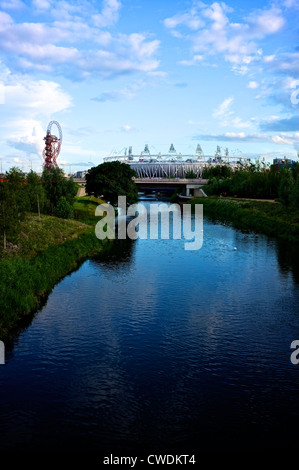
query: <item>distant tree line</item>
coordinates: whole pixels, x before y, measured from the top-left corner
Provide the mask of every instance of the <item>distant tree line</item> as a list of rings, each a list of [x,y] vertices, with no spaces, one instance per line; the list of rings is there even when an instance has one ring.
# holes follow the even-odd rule
[[[241,169],[233,170],[232,168],[224,165],[220,165],[206,169],[203,173],[203,177],[209,179],[209,183],[204,190],[209,195],[215,195],[244,197],[266,199],[276,199],[283,203],[285,206],[298,208],[299,200],[299,162],[295,162],[291,164],[263,166],[259,164],[252,164]]]

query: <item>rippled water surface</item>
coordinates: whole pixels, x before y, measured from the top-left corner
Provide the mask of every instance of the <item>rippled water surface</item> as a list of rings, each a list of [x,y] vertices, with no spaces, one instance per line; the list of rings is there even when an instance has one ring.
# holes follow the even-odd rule
[[[207,449],[296,449],[299,435],[299,365],[293,365],[290,360],[292,340],[299,339],[299,279],[298,252],[259,235],[243,233],[226,226],[204,221],[204,246],[198,251],[184,251],[184,240],[152,240],[118,241],[110,253],[86,262],[54,288],[46,304],[35,316],[29,326],[18,334],[6,352],[6,366],[0,366],[0,449],[45,449],[101,450],[123,453],[140,449],[191,452]]]

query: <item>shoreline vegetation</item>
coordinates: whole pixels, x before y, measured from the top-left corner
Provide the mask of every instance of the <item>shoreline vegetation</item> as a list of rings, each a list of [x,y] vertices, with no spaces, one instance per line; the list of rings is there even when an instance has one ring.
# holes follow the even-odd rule
[[[298,244],[299,247],[299,214],[298,210],[287,208],[280,202],[244,199],[216,196],[210,196],[206,198],[194,198],[188,202],[194,207],[195,204],[203,204],[203,214],[211,220],[228,223],[238,229],[251,231],[263,234],[276,239]]]
[[[211,219],[232,224],[235,228],[257,232],[293,244],[299,244],[299,161],[288,161],[282,160],[268,165],[258,164],[251,164],[237,170],[225,165],[217,165],[204,170],[203,177],[209,180],[204,192],[209,196],[205,198],[198,198],[190,201],[191,205],[202,203],[204,214]]]
[[[43,214],[39,216],[33,213],[27,213],[21,224],[21,228],[19,236],[15,243],[9,243],[6,252],[2,254],[0,261],[0,339],[5,339],[25,321],[31,318],[48,296],[56,284],[63,278],[79,267],[81,263],[87,259],[108,249],[110,245],[109,240],[100,240],[96,238],[94,229],[96,221],[100,220],[90,214],[86,220],[64,219]],[[91,211],[91,206],[97,206],[96,201],[88,202],[86,197],[80,212],[83,219],[84,207],[86,207],[85,216]],[[78,208],[81,201],[77,201]]]

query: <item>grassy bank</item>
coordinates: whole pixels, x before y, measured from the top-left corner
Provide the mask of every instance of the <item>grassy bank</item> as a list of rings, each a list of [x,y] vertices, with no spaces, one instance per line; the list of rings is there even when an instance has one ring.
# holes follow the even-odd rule
[[[95,217],[95,213],[96,207],[101,204],[105,202],[99,198],[92,196],[84,196],[82,197],[76,197],[73,205],[75,219],[82,220],[86,223],[91,225],[95,225],[98,220],[98,217]]]
[[[299,211],[291,210],[286,209],[282,204],[269,202],[241,200],[230,198],[209,197],[207,198],[195,198],[190,201],[191,205],[198,204],[203,204],[204,215],[214,220],[218,220],[223,222],[230,223],[236,228],[243,229],[265,234],[269,236],[295,243],[299,243]]]
[[[0,339],[5,337],[18,323],[25,315],[37,309],[40,303],[60,279],[72,271],[86,258],[103,250],[105,243],[97,239],[94,232],[94,228],[80,221],[59,219],[43,215],[40,220],[36,214],[27,214],[18,239],[14,244],[10,244],[6,254],[2,253],[0,261]]]

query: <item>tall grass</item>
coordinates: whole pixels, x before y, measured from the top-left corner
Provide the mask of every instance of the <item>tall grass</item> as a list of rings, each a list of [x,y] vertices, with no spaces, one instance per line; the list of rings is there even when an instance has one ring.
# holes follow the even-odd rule
[[[193,206],[196,204],[203,204],[203,211],[204,215],[214,220],[231,223],[234,227],[262,233],[269,236],[295,243],[299,243],[299,216],[298,211],[291,211],[286,209],[282,204],[278,203],[250,201],[243,201],[226,198],[210,198],[195,198],[190,202]]]

